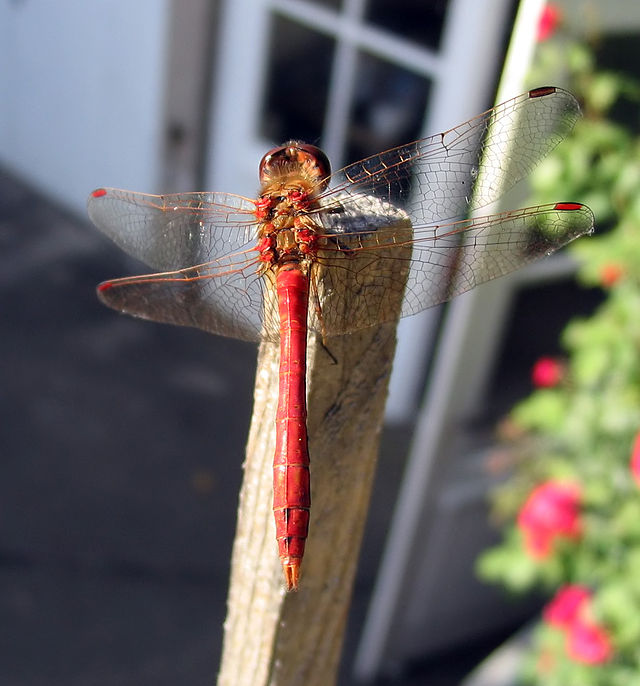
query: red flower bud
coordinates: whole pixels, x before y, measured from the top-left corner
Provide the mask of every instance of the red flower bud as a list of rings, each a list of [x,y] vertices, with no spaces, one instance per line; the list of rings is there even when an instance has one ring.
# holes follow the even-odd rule
[[[609,288],[616,284],[624,274],[624,269],[619,265],[614,263],[604,264],[600,271],[600,282],[603,287]]]
[[[557,359],[549,357],[542,357],[534,364],[531,375],[533,386],[540,388],[555,387],[563,378],[565,370],[564,365]]]
[[[543,9],[539,18],[537,34],[537,40],[540,42],[545,41],[553,35],[560,24],[562,20],[562,11],[555,5],[551,4],[547,4]]]

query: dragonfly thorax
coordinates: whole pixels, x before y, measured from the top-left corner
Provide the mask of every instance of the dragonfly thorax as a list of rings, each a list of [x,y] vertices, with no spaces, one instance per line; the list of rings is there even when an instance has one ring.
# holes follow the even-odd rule
[[[314,223],[307,217],[302,217],[287,215],[274,216],[273,221],[266,221],[262,223],[259,233],[260,237],[256,248],[259,254],[259,261],[266,265],[271,265],[286,261],[297,261],[302,262],[314,257],[317,250],[317,234]]]
[[[294,218],[307,210],[311,204],[310,190],[300,178],[286,182],[280,181],[271,183],[264,189],[256,203],[256,215],[258,219],[271,222],[285,222],[290,218],[293,222]],[[280,223],[277,228],[285,228]]]
[[[277,253],[282,254],[291,254],[297,249],[297,243],[294,231],[288,229],[280,231],[276,234],[276,245],[275,245]]]

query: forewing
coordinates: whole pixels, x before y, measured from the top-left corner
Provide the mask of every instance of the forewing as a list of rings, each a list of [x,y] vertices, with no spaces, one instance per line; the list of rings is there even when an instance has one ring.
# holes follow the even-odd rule
[[[489,205],[530,172],[570,131],[580,115],[579,105],[571,94],[559,88],[545,87],[524,93],[446,132],[386,151],[345,167],[331,177],[332,189],[326,192],[326,201],[335,193],[369,194],[401,207],[408,215],[414,227],[463,218],[471,210]],[[342,206],[349,201],[341,197]]]
[[[213,260],[245,250],[255,238],[256,228],[255,205],[245,197],[222,193],[201,192],[166,195],[152,195],[107,188],[93,191],[88,200],[88,212],[91,219],[99,229],[125,251],[155,269],[162,270],[181,269]]]

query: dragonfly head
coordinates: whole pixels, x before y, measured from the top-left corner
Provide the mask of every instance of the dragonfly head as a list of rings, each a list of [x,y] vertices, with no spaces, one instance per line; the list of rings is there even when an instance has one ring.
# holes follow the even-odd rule
[[[280,181],[284,182],[299,179],[302,185],[307,185],[316,193],[321,192],[328,184],[331,169],[329,161],[324,152],[314,145],[292,140],[267,152],[260,162],[259,171],[259,176],[261,184],[265,185]]]

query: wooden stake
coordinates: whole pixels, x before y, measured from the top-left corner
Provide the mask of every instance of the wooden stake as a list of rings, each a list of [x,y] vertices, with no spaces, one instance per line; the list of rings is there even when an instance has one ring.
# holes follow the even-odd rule
[[[274,423],[277,401],[279,350],[277,343],[264,342],[260,348],[254,403],[234,547],[223,651],[218,686],[330,686],[335,683],[358,557],[372,486],[395,340],[395,322],[328,339],[329,354],[314,334],[310,335],[307,362],[308,421],[312,496],[310,529],[298,592],[286,594],[275,539],[275,529],[272,511],[272,464],[274,449]],[[395,260],[372,260],[372,253],[367,253],[367,264],[376,269],[397,270],[393,279],[377,279],[378,288],[389,289],[391,280],[396,284],[393,296],[387,298],[398,317],[407,272],[397,279],[407,249],[393,247]]]

